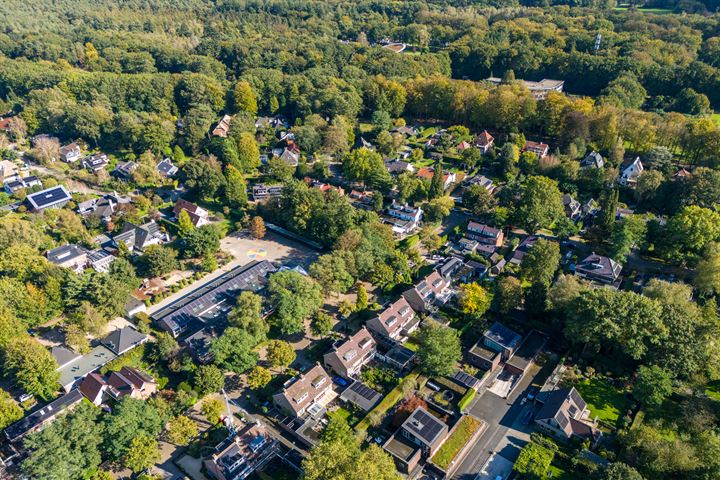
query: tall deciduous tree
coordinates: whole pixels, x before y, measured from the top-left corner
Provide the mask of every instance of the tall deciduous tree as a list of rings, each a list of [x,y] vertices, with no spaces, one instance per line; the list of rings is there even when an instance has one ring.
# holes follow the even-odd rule
[[[160,454],[157,440],[151,436],[145,435],[138,435],[132,439],[127,451],[123,458],[122,463],[133,472],[138,473],[150,467],[160,460]]]
[[[263,317],[263,302],[262,297],[250,291],[243,291],[238,297],[236,304],[228,316],[228,321],[231,326],[235,326],[246,331],[259,341],[263,341],[269,330],[269,326]]]
[[[270,278],[268,288],[271,300],[276,306],[276,320],[282,333],[287,335],[302,332],[304,328],[304,320],[319,310],[322,305],[323,299],[320,285],[314,280],[294,271],[287,270],[273,274]]]
[[[659,406],[672,392],[672,379],[670,373],[655,365],[650,366],[641,366],[638,370],[636,379],[633,391],[633,395],[646,406],[655,407]]]
[[[255,94],[250,84],[246,81],[241,80],[236,83],[233,89],[233,110],[236,112],[246,112],[252,115],[256,115],[258,110],[257,99]]]
[[[420,368],[426,373],[430,375],[449,375],[454,371],[456,363],[461,359],[462,355],[461,347],[458,332],[451,328],[443,326],[433,322],[431,322],[422,328],[420,335],[420,342],[423,346],[418,352],[418,357],[420,364]]]
[[[467,283],[459,286],[459,304],[462,312],[475,318],[481,318],[490,307],[491,299],[487,291],[477,283]]]
[[[289,366],[296,358],[296,354],[290,343],[280,340],[272,340],[267,347],[267,357],[272,367],[280,367],[284,368]]]
[[[6,372],[11,373],[13,377],[24,390],[41,398],[48,400],[54,397],[60,377],[57,362],[46,348],[29,337],[20,337],[10,341],[4,352],[4,368]]]
[[[560,263],[560,251],[558,242],[543,239],[539,239],[525,256],[522,263],[522,278],[532,283],[539,283],[550,284]]]
[[[241,172],[234,165],[227,165],[225,169],[225,196],[229,206],[233,208],[244,208],[248,204],[247,187],[246,182]]]
[[[211,343],[210,351],[214,354],[215,363],[224,369],[238,373],[242,373],[249,369],[257,363],[259,356],[254,350],[256,343],[256,339],[249,333],[236,327],[228,327],[222,335]]]
[[[530,176],[520,186],[512,217],[514,223],[523,228],[529,233],[533,233],[539,228],[550,228],[554,222],[565,214],[561,195],[557,182],[546,177],[540,176]]]
[[[266,229],[264,221],[262,217],[258,216],[254,216],[251,221],[249,228],[249,232],[252,237],[256,239],[260,239],[264,238],[266,233]]]

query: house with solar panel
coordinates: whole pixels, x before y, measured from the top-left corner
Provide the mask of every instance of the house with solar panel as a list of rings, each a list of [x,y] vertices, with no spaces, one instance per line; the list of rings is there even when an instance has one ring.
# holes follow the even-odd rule
[[[266,287],[268,276],[278,269],[269,261],[263,260],[236,267],[195,290],[171,304],[155,312],[151,317],[161,328],[176,338],[187,331],[196,331],[213,322],[230,311],[238,295],[243,291],[249,291],[257,293]]]
[[[26,201],[31,212],[40,212],[47,209],[57,208],[61,208],[67,204],[72,198],[68,190],[62,185],[58,185],[26,196]]]
[[[536,401],[541,407],[535,417],[535,423],[542,430],[550,435],[563,440],[578,439],[582,441],[589,439],[594,446],[603,434],[597,426],[597,422],[590,419],[590,412],[585,401],[576,389],[572,387],[546,392],[542,392],[536,397]]]
[[[447,438],[449,429],[448,425],[422,407],[418,407],[403,423],[399,429],[388,440],[383,447],[393,458],[399,470],[405,473],[413,471],[421,460],[432,457],[437,451]]]
[[[126,221],[120,233],[113,237],[113,243],[117,249],[122,241],[132,253],[141,254],[145,248],[151,245],[157,245],[169,242],[169,237],[167,233],[161,229],[159,224],[152,220],[151,221],[139,226]]]
[[[277,443],[267,432],[261,424],[246,424],[235,434],[227,438],[220,444],[215,447],[213,454],[204,460],[204,465],[211,477],[220,480],[242,480],[249,477],[256,471],[262,468],[279,453],[279,448]]]

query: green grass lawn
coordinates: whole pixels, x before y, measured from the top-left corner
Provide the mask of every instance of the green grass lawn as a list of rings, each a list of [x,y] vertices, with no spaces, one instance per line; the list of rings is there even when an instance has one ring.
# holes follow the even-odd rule
[[[619,418],[629,408],[629,401],[624,397],[623,392],[615,387],[606,380],[598,377],[589,380],[585,380],[575,385],[576,388],[587,403],[593,419],[597,416],[604,423],[615,426]]]
[[[715,400],[720,401],[720,380],[716,380],[708,383],[706,387],[705,392],[708,396]]]
[[[659,8],[640,8],[635,10],[643,13],[666,14],[673,13],[673,10],[669,9]],[[622,11],[628,11],[630,7],[626,6],[619,6],[614,8],[615,10]]]
[[[720,124],[720,113],[715,113],[711,115],[711,117],[719,126]]]
[[[570,472],[568,472],[559,467],[555,465],[551,465],[547,473],[547,478],[555,480],[580,480],[580,477]]]
[[[475,433],[477,432],[481,425],[480,421],[471,416],[465,416],[460,420],[460,424],[456,427],[451,436],[449,437],[432,458],[433,463],[444,470],[449,466],[452,461]]]

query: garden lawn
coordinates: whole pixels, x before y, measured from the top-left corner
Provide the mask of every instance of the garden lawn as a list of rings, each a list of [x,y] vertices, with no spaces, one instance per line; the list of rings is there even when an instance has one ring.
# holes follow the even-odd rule
[[[615,387],[605,379],[598,377],[587,379],[575,385],[576,388],[587,403],[591,413],[591,420],[597,416],[599,420],[611,426],[615,427],[620,416],[629,408],[629,401],[624,397],[623,392]]]
[[[358,431],[366,431],[370,425],[370,414],[374,413],[382,417],[391,409],[403,398],[402,383],[405,379],[418,381],[420,375],[418,371],[413,371],[404,378],[402,380],[398,386],[397,386],[385,396],[377,406],[372,410],[356,425],[355,430]]]
[[[547,479],[558,480],[579,480],[581,478],[570,472],[567,472],[561,468],[554,465],[551,465],[547,473]]]
[[[462,449],[477,431],[481,426],[481,422],[473,417],[468,416],[464,416],[453,432],[432,458],[432,462],[441,469],[446,470],[451,463]]]
[[[706,386],[705,393],[710,397],[715,400],[720,401],[720,381],[711,381]]]
[[[715,113],[711,115],[711,117],[720,127],[720,113]]]

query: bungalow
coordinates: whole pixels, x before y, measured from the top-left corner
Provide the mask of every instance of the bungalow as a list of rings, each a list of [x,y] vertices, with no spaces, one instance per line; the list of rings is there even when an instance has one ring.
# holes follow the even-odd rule
[[[190,352],[193,357],[201,364],[208,364],[214,360],[214,355],[210,348],[211,344],[217,337],[216,329],[211,326],[203,328],[192,334],[183,340],[182,343]]]
[[[579,220],[582,216],[582,211],[580,203],[576,200],[569,194],[564,194],[562,198],[563,203],[566,215],[573,221]]]
[[[148,341],[148,336],[139,332],[131,326],[126,326],[122,328],[114,330],[103,339],[101,343],[111,350],[115,354],[119,356],[136,347]]]
[[[52,249],[46,252],[47,260],[60,267],[69,269],[77,273],[81,273],[88,262],[88,251],[78,245],[72,244],[68,244]]]
[[[637,184],[638,179],[644,170],[644,167],[638,156],[632,162],[624,162],[621,166],[621,174],[618,180],[618,184],[625,186],[632,187]]]
[[[61,208],[67,204],[72,198],[67,189],[63,185],[59,185],[31,194],[27,195],[26,200],[32,212],[39,212],[47,209],[56,208]]]
[[[526,141],[523,151],[533,152],[538,158],[543,158],[548,155],[549,149],[549,145],[539,142],[530,141]]]
[[[576,265],[575,269],[575,273],[578,277],[598,283],[617,286],[623,266],[610,258],[593,253],[587,257]]]
[[[296,417],[301,417],[307,412],[311,413],[315,410],[324,408],[323,397],[329,396],[332,392],[332,383],[329,376],[321,365],[317,364],[306,373],[292,378],[285,383],[281,392],[276,393],[273,397],[273,401],[279,408],[287,413]]]
[[[230,124],[232,120],[232,116],[228,115],[224,115],[218,123],[214,128],[212,132],[212,136],[224,138],[227,138],[229,132]]]
[[[110,266],[116,257],[112,255],[106,251],[102,249],[98,249],[87,252],[87,266],[91,267],[96,271],[100,273],[107,273]]]
[[[486,154],[492,147],[494,143],[494,137],[487,132],[487,130],[485,130],[479,134],[475,137],[474,142],[475,146],[480,150],[482,154]]]
[[[468,142],[466,141],[461,141],[456,147],[456,149],[459,153],[473,146]]]
[[[16,442],[29,433],[40,430],[54,421],[57,417],[73,408],[82,401],[83,395],[79,390],[75,389],[60,397],[6,428],[4,431],[5,436],[9,442]]]
[[[538,100],[546,98],[547,94],[552,91],[561,92],[563,91],[564,84],[564,80],[543,79],[539,81],[517,80],[519,82],[530,91],[533,96]],[[490,77],[485,80],[496,85],[500,85],[502,83],[502,79],[498,77]]]
[[[167,233],[161,230],[160,226],[153,220],[139,226],[126,222],[121,232],[113,237],[113,243],[117,249],[122,241],[129,250],[139,254],[146,248],[151,245],[155,245],[169,242],[169,237]]]
[[[433,167],[421,167],[416,174],[419,178],[423,178],[431,181],[434,175],[435,171]],[[451,172],[443,172],[443,189],[447,189],[450,185],[456,181],[456,177],[455,173]]]
[[[60,148],[60,159],[67,163],[74,163],[80,160],[82,153],[79,144],[74,142]]]
[[[391,132],[394,133],[398,133],[403,135],[407,137],[414,137],[418,135],[418,132],[416,128],[412,127],[404,126],[394,128]]]
[[[176,219],[179,219],[180,212],[185,211],[188,215],[192,223],[196,228],[210,223],[208,211],[190,202],[183,199],[178,199],[174,207],[173,212]]]
[[[280,159],[290,166],[296,167],[299,163],[300,155],[299,151],[293,150],[295,149],[285,148],[279,156]]]
[[[83,159],[82,163],[82,167],[93,173],[97,173],[98,171],[102,170],[109,164],[109,160],[106,154],[102,153],[98,153],[87,156]]]
[[[442,263],[443,264],[436,265],[435,270],[444,278],[449,282],[452,282],[452,280],[464,266],[464,263],[462,259],[454,256],[452,256]]]
[[[382,394],[372,389],[360,381],[355,379],[350,386],[343,391],[339,397],[341,401],[350,403],[362,409],[364,412],[368,412],[376,406],[382,398]]]
[[[438,305],[445,304],[452,296],[454,292],[450,288],[450,282],[441,276],[436,270],[431,273],[413,287],[403,292],[403,296],[414,310],[420,312],[427,312],[434,311]]]
[[[539,426],[541,430],[553,436],[564,440],[577,439],[582,441],[589,439],[594,446],[603,434],[589,418],[590,412],[586,403],[574,387],[552,391],[542,396],[538,395],[537,402],[543,404],[535,417],[535,424]]]
[[[361,368],[372,359],[376,351],[376,344],[367,328],[363,327],[356,333],[343,342],[336,342],[333,346],[332,351],[324,355],[324,365],[327,370],[330,370],[343,377],[348,379],[357,377],[360,373]]]
[[[256,471],[261,469],[278,454],[278,444],[266,431],[264,426],[259,423],[248,424],[214,448],[214,453],[204,460],[203,465],[212,478],[219,480],[243,480],[249,477]]]
[[[79,390],[92,404],[99,406],[102,404],[107,394],[107,392],[110,386],[104,378],[98,373],[92,372],[85,377],[80,385]]]
[[[495,262],[494,262],[490,270],[490,273],[495,276],[496,276],[503,272],[507,264],[507,260],[503,257],[501,257]],[[491,257],[491,262],[493,256],[498,255],[494,253]]]
[[[393,160],[384,162],[386,167],[390,174],[399,174],[405,172],[414,172],[415,168],[412,164],[406,161],[397,159]]]
[[[373,332],[383,337],[402,342],[419,326],[419,320],[408,302],[404,297],[400,298],[385,308],[378,316],[374,317],[367,321],[366,326]]]
[[[480,243],[500,247],[503,245],[504,237],[502,230],[472,221],[469,221],[467,229],[467,237],[476,240]]]
[[[367,209],[372,208],[374,201],[374,194],[372,191],[368,192],[363,191],[351,190],[349,197],[350,201],[356,208]]]
[[[165,178],[172,178],[177,174],[179,170],[177,166],[175,166],[170,158],[165,158],[156,165],[156,169],[161,176]]]
[[[673,174],[673,178],[678,178],[683,179],[692,176],[692,173],[684,167],[681,167],[680,169]]]
[[[604,159],[597,151],[593,151],[585,157],[580,163],[580,169],[598,169],[603,168],[604,164]]]

